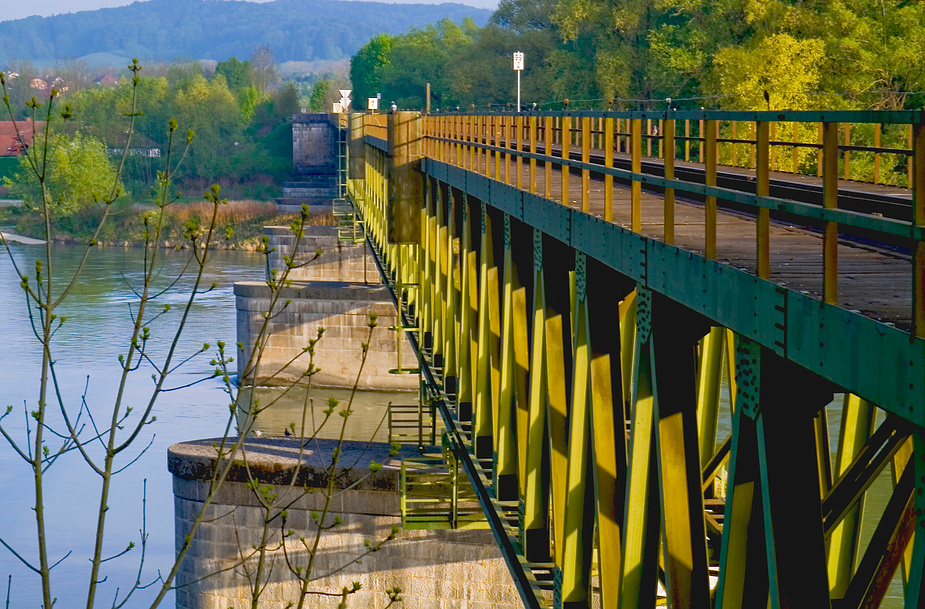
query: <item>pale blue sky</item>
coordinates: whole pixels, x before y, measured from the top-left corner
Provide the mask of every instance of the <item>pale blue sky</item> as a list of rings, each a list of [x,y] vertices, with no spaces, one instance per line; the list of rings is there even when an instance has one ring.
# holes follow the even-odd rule
[[[58,14],[90,10],[106,7],[113,7],[131,4],[135,0],[41,0],[37,2],[15,2],[11,0],[4,0],[0,9],[0,21],[23,18],[34,15],[47,16]],[[393,3],[420,3],[437,4],[446,1],[452,1],[481,8],[496,9],[498,0],[388,0]],[[255,2],[265,2],[270,0],[247,0]]]

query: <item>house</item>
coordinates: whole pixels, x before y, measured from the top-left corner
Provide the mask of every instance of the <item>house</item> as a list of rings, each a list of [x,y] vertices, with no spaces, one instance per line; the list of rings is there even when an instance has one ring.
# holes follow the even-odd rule
[[[33,78],[30,82],[31,88],[41,91],[48,89],[48,83],[44,80],[40,78]]]
[[[118,79],[111,74],[107,73],[94,80],[95,84],[102,86],[114,86],[118,84]]]
[[[18,156],[23,154],[32,143],[33,137],[33,128],[31,120],[24,120],[20,121],[16,121],[15,126],[12,121],[0,121],[0,156]],[[45,126],[45,121],[36,121],[35,126],[35,132],[40,132]]]

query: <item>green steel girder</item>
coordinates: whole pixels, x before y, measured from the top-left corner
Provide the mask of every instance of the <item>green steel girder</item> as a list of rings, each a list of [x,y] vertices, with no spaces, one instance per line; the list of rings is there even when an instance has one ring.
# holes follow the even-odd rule
[[[787,290],[787,358],[796,363],[872,402],[887,411],[908,420],[921,427],[925,424],[925,340],[910,337],[908,333],[868,318],[858,313],[823,303],[808,296]]]
[[[786,353],[786,310],[788,289],[691,252],[650,239],[646,239],[647,252],[646,257],[648,273],[647,286],[731,329],[758,342],[781,356]]]

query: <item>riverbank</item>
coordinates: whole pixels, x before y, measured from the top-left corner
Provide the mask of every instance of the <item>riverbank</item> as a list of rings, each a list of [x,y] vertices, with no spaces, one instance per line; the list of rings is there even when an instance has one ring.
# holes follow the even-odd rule
[[[92,240],[96,246],[132,248],[152,246],[151,239],[145,235],[153,232],[158,220],[158,210],[155,206],[129,203],[112,210],[102,231],[96,232],[103,215],[99,209],[91,208],[63,218],[55,218],[52,222],[50,235],[46,234],[45,224],[39,215],[21,206],[0,206],[0,223],[10,235],[17,235],[16,242],[29,244],[44,243],[47,238],[53,243],[65,245],[85,245]],[[266,201],[241,200],[229,202],[219,207],[211,248],[224,250],[257,251],[265,225],[289,225],[298,219],[297,213],[279,213],[274,202]],[[212,212],[212,204],[204,200],[177,202],[168,207],[165,213],[157,246],[172,249],[188,249],[192,245],[186,235],[190,226],[208,225]],[[333,223],[331,213],[310,217],[309,225],[328,225]]]

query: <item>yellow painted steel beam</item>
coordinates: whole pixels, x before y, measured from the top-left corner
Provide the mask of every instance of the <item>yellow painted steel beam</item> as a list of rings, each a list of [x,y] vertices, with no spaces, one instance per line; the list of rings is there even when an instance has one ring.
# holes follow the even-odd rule
[[[639,286],[636,292],[637,319],[644,321],[637,330],[634,362],[631,431],[628,447],[628,466],[626,500],[623,529],[623,558],[621,573],[619,605],[620,609],[633,609],[653,607],[655,602],[658,561],[659,511],[658,501],[654,498],[658,488],[654,448],[655,432],[655,412],[653,380],[653,363],[650,348],[651,329],[647,320],[651,318],[651,292]]]
[[[444,386],[447,393],[451,395],[458,395],[458,368],[457,349],[460,340],[458,322],[459,317],[460,287],[461,270],[459,266],[460,257],[455,249],[459,246],[459,239],[456,235],[456,197],[453,189],[448,189],[445,238],[446,258],[446,273],[444,286],[445,294],[444,302],[445,306],[444,313],[445,330],[444,335]]]
[[[705,120],[705,182],[707,187],[716,187],[718,156],[717,136],[718,130],[718,120]],[[717,209],[717,201],[715,196],[707,196],[705,207],[705,257],[715,260],[717,256],[717,235],[716,231]]]
[[[822,148],[823,164],[822,174],[823,184],[823,206],[828,209],[838,208],[838,123],[826,122],[823,126]],[[823,240],[823,301],[829,304],[838,304],[838,225],[834,222],[827,222],[824,229]]]
[[[715,591],[715,609],[736,609],[766,606],[768,597],[767,554],[764,543],[760,489],[761,485],[757,449],[757,429],[750,406],[755,406],[759,379],[756,357],[760,357],[758,344],[738,339],[740,362],[736,369],[737,379],[748,391],[736,396],[737,402],[744,400],[746,404],[737,403],[733,413],[733,425],[727,483],[727,488],[719,566],[719,578]],[[748,410],[752,416],[745,416]]]
[[[894,489],[898,483],[900,478],[906,467],[910,464],[913,454],[913,447],[914,441],[912,437],[908,437],[892,458],[891,469],[891,477]],[[910,572],[913,548],[914,544],[910,543],[906,547],[901,564],[901,572],[904,589],[908,585]]]
[[[515,127],[516,131],[516,149],[518,153],[516,157],[515,165],[516,177],[516,187],[519,189],[523,189],[523,162],[522,153],[524,149],[524,132],[525,130],[524,117],[520,115],[516,117],[516,123]]]
[[[921,516],[925,513],[925,432],[920,428],[914,431],[912,435],[913,445],[912,457],[908,466],[914,468],[914,504],[913,508],[918,515],[913,533],[911,562],[907,574],[907,582],[905,588],[905,607],[920,609],[925,606],[925,517]]]
[[[500,363],[500,387],[497,409],[494,443],[495,477],[494,481],[496,497],[501,500],[514,500],[518,493],[517,476],[518,472],[517,461],[518,451],[516,439],[516,386],[517,376],[515,353],[514,320],[514,300],[515,285],[511,236],[510,215],[504,214],[504,227],[503,276],[501,295],[503,301],[500,324],[501,336]]]
[[[446,305],[445,301],[446,297],[447,254],[446,250],[447,244],[446,200],[448,193],[444,184],[436,182],[435,212],[433,234],[435,253],[435,265],[432,284],[433,293],[432,306],[434,320],[433,325],[433,360],[436,367],[444,368],[444,353],[445,349],[444,340]]]
[[[722,375],[723,350],[725,345],[725,329],[721,327],[713,327],[707,335],[701,340],[700,359],[698,369],[697,396],[697,424],[699,448],[699,456],[702,463],[706,463],[713,455],[715,449]]]
[[[537,140],[538,136],[537,121],[537,116],[529,116],[529,129],[530,151],[532,155],[537,154],[538,149]],[[529,193],[536,193],[536,185],[537,165],[536,158],[531,157],[529,163]]]
[[[561,158],[566,160],[570,158],[571,141],[571,117],[564,115],[561,119],[561,129],[560,154]],[[563,163],[560,167],[560,202],[566,206],[570,205],[570,168]]]
[[[477,252],[473,249],[472,236],[473,229],[472,208],[468,197],[464,192],[462,203],[462,217],[463,221],[460,252],[461,278],[460,331],[459,335],[458,364],[459,390],[457,402],[458,406],[458,415],[461,421],[470,421],[475,397],[475,387],[477,364],[477,351],[476,340],[478,301],[478,285]]]
[[[701,468],[697,432],[697,398],[694,350],[703,322],[666,299],[656,296],[654,300],[650,346],[656,419],[656,451],[658,456],[659,494],[661,503],[665,584],[670,607],[709,607],[709,584]]]
[[[770,146],[769,121],[757,121],[756,126],[756,172],[757,188],[756,195],[761,196],[769,196]],[[763,279],[770,279],[770,219],[769,210],[765,208],[759,208],[756,221],[756,243],[758,276]]]
[[[626,444],[621,362],[622,323],[613,319],[613,301],[626,300],[634,285],[625,285],[603,266],[592,260],[588,262],[587,301],[590,349],[591,431],[595,507],[597,528],[598,570],[601,594],[601,609],[615,609],[618,605],[620,577],[622,560],[622,528],[626,487]]]
[[[477,365],[475,381],[473,432],[473,442],[477,458],[491,458],[492,452],[493,420],[496,414],[493,406],[497,398],[493,393],[499,385],[494,380],[497,357],[493,357],[496,347],[494,338],[493,317],[496,322],[499,314],[492,312],[500,305],[497,299],[498,291],[497,267],[494,261],[491,219],[488,215],[485,202],[481,202],[481,230],[479,264],[476,361]]]
[[[675,179],[675,163],[676,149],[675,140],[676,120],[667,118],[664,122],[663,140],[664,174],[665,179]],[[673,244],[675,240],[675,188],[666,187],[664,193],[664,241],[668,244]]]
[[[632,410],[633,377],[635,365],[637,331],[636,324],[636,292],[632,291],[625,299],[621,301],[618,309],[620,332],[620,352],[624,410],[625,414],[624,419],[628,421]]]
[[[548,410],[547,419],[550,450],[550,485],[552,500],[552,529],[556,563],[562,566],[566,483],[568,464],[568,407],[571,379],[571,355],[570,304],[568,282],[568,264],[565,259],[570,254],[564,247],[548,253],[548,244],[544,244],[544,276],[546,310],[545,319],[545,336],[546,386]]]
[[[814,416],[813,421],[815,440],[817,468],[820,492],[820,497],[825,497],[831,488],[832,484],[831,452],[828,431],[828,420],[826,408],[822,407]]]
[[[530,348],[530,370],[528,440],[526,450],[526,471],[523,510],[524,514],[522,543],[527,561],[544,562],[550,559],[550,534],[549,517],[550,495],[549,478],[548,403],[545,348],[546,318],[545,282],[543,268],[543,233],[538,229],[533,229],[533,280],[532,337]]]
[[[830,593],[833,599],[845,597],[857,559],[864,501],[863,497],[849,512],[831,534],[829,543],[828,566]],[[836,479],[846,472],[869,438],[875,422],[876,409],[857,396],[845,393],[843,400],[842,419],[839,435],[837,454],[833,473]]]
[[[562,608],[590,607],[588,592],[590,584],[591,559],[593,538],[594,506],[591,481],[591,393],[591,355],[588,307],[586,262],[583,254],[576,253],[576,298],[572,308],[573,326],[572,334],[574,339],[570,409],[569,416],[567,473],[563,520],[563,529],[561,559],[556,562],[561,571],[561,585],[559,593]]]
[[[604,119],[604,162],[606,168],[613,168],[614,140],[614,120],[611,116]],[[605,220],[608,222],[613,222],[613,175],[606,173],[604,179],[605,213]]]
[[[642,125],[641,119],[630,119],[631,127],[631,169],[634,174],[641,174],[641,157]],[[641,228],[641,182],[637,179],[633,179],[631,186],[631,230],[634,232],[640,232]]]
[[[590,159],[591,137],[590,117],[584,116],[581,120],[581,136],[582,146],[581,155],[582,163],[588,164]],[[584,167],[581,172],[581,208],[583,212],[590,213],[590,170]]]

